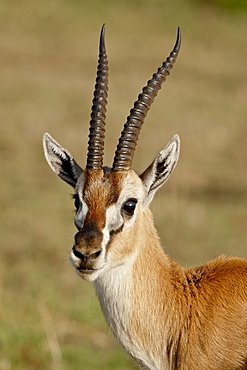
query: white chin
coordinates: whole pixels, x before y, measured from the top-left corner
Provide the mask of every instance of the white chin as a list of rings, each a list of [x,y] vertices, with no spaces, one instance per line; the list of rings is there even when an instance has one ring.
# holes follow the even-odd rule
[[[96,270],[91,272],[87,272],[79,271],[77,268],[76,270],[77,274],[84,280],[91,282],[92,282],[97,279],[101,272],[99,271],[101,270]]]
[[[93,270],[86,270],[78,269],[80,265],[81,260],[74,255],[73,251],[71,251],[70,258],[70,260],[78,275],[83,279],[87,281],[91,281],[91,282],[98,278],[99,275],[101,274],[102,268],[97,269]]]

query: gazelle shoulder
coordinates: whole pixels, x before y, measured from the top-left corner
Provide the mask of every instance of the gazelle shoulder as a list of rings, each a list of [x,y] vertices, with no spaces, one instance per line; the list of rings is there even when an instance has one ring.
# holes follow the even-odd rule
[[[200,289],[206,288],[208,291],[215,288],[215,290],[219,295],[221,292],[224,294],[228,291],[232,293],[235,291],[240,293],[239,288],[244,286],[245,295],[247,299],[247,260],[241,258],[229,257],[222,255],[215,259],[202,266],[186,270],[186,275],[188,283]]]

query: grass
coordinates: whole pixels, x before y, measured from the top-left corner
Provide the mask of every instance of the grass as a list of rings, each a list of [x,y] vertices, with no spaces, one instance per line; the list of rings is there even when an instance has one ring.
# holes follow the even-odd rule
[[[222,253],[247,257],[246,229],[247,173],[246,79],[246,12],[201,1],[168,0],[102,1],[51,0],[42,2],[8,0],[0,4],[1,32],[0,36],[1,70],[0,111],[1,126],[0,145],[1,159],[0,225],[1,229],[0,272],[0,369],[83,369],[128,370],[136,368],[115,341],[103,318],[91,284],[78,279],[68,261],[75,231],[73,224],[73,205],[69,195],[70,189],[53,175],[44,160],[41,144],[42,134],[47,130],[63,145],[69,149],[82,166],[85,162],[90,108],[96,68],[99,33],[102,23],[106,22],[106,40],[110,66],[110,86],[107,122],[105,163],[110,164],[122,125],[140,89],[170,51],[174,43],[177,25],[181,27],[183,40],[181,53],[174,70],[154,103],[143,128],[135,158],[135,169],[142,172],[175,132],[181,134],[182,150],[179,165],[166,186],[159,191],[152,205],[158,230],[166,252],[183,265],[190,266],[204,263]]]

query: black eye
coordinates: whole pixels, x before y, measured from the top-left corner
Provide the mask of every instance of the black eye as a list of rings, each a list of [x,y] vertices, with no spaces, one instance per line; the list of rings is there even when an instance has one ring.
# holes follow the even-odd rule
[[[80,202],[78,194],[76,194],[73,196],[74,200],[74,205],[76,209],[76,212],[78,210],[80,206]]]
[[[134,213],[137,202],[138,202],[137,199],[133,198],[129,199],[123,204],[123,210],[130,216],[132,216]]]

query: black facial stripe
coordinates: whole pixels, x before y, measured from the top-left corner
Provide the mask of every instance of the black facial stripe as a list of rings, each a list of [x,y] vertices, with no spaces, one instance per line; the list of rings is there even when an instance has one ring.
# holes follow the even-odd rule
[[[111,237],[122,231],[124,224],[123,222],[122,224],[118,229],[110,231],[110,237]]]
[[[110,247],[115,235],[116,235],[120,232],[121,232],[124,226],[124,223],[122,223],[122,225],[118,228],[115,230],[110,231],[110,238],[106,246],[106,250],[109,250]]]

